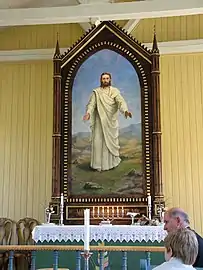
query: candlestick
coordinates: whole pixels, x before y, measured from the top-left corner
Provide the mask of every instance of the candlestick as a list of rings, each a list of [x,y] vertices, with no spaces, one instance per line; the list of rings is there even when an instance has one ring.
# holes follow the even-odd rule
[[[164,205],[163,204],[159,204],[157,207],[157,213],[158,213],[160,218],[160,222],[163,223],[164,219]]]
[[[100,215],[100,210],[99,209],[101,208],[97,207],[97,216],[99,219]]]
[[[117,207],[117,217],[119,217],[119,207]]]
[[[64,203],[64,197],[62,192],[61,195],[61,201],[60,203],[63,207]]]
[[[88,251],[89,253],[89,249],[90,235],[90,209],[85,209],[84,212],[84,251],[86,252]]]
[[[94,219],[95,211],[95,207],[93,207],[92,216]]]
[[[148,217],[150,221],[151,219],[151,197],[150,194],[147,198],[148,202]]]
[[[147,197],[148,201],[148,207],[150,205],[151,207],[151,196],[150,195]]]
[[[109,207],[107,207],[107,218],[109,218]]]
[[[63,210],[63,206],[61,204],[60,206],[60,218],[59,225],[64,225],[63,222],[63,214],[64,214]]]
[[[129,215],[130,216],[132,220],[131,225],[134,225],[135,223],[135,217],[140,213],[129,212],[128,211],[127,216]]]
[[[63,221],[64,207],[64,198],[63,193],[61,193],[60,202],[60,218],[59,225],[63,225]]]
[[[165,212],[163,210],[161,218],[161,223],[164,223],[164,218]]]
[[[121,214],[122,212],[122,217],[124,217],[124,208],[122,206]]]
[[[160,205],[156,208],[158,208],[157,212],[158,212],[160,220],[161,222],[162,216],[162,206]]]
[[[112,217],[114,217],[114,207],[112,207]]]
[[[112,207],[106,206],[102,206],[102,210],[100,211],[102,211],[101,215],[102,213],[102,219],[103,219],[99,224],[99,225],[103,225],[107,226],[108,225],[112,225],[111,223],[114,219],[114,208]]]
[[[53,206],[51,204],[50,206],[45,208],[45,223],[50,223],[51,219],[51,215],[56,212],[53,210]]]
[[[102,207],[102,216],[104,219],[104,207]]]
[[[81,255],[84,259],[84,270],[89,270],[89,260],[91,256],[93,253],[92,253],[88,251],[85,251],[81,253]]]

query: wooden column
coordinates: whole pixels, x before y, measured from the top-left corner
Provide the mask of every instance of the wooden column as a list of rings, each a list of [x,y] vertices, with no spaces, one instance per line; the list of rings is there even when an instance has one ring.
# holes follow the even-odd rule
[[[160,56],[159,51],[157,44],[156,33],[154,33],[153,45],[152,50],[152,68],[151,72],[152,78],[152,97],[153,107],[152,105],[153,111],[153,134],[152,138],[153,142],[153,169],[154,191],[154,195],[155,213],[156,211],[156,205],[163,203],[164,198],[163,193],[162,170],[161,147],[161,128],[160,105],[160,79],[159,60]]]
[[[61,60],[59,44],[58,40],[57,40],[55,52],[53,59],[53,126],[52,147],[52,198],[56,198],[60,196],[60,192],[61,192],[60,188],[61,184],[60,185],[61,177]]]

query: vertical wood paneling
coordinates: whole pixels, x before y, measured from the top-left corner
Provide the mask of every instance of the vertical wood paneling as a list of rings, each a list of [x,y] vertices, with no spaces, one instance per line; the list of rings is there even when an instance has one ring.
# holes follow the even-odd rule
[[[163,175],[165,195],[169,206],[180,206],[187,210],[190,215],[192,224],[199,232],[203,233],[203,216],[200,214],[203,207],[203,197],[202,199],[203,187],[202,179],[203,171],[203,86],[203,54],[191,54],[189,55],[170,55],[161,57],[161,100],[162,128],[163,134],[162,138],[163,148],[162,152],[163,158]]]
[[[158,40],[159,42],[174,41],[182,40],[201,39],[203,38],[203,15],[202,14],[198,15],[183,16],[173,17],[157,18],[149,19],[145,19],[141,20],[135,29],[130,33],[137,39],[141,42],[149,43],[152,42],[154,27],[155,25]]]
[[[56,43],[57,35],[59,35],[60,47],[67,48],[75,43],[84,33],[84,31],[79,24],[56,24],[54,25],[44,25],[22,26],[10,27],[3,29],[0,33],[0,39],[1,41],[0,46],[0,50],[8,50],[29,49],[39,49],[54,48]]]
[[[52,147],[52,62],[0,63],[0,167],[0,216],[10,217],[16,220],[26,216],[34,217],[42,221],[44,217],[43,208],[49,201],[51,197],[51,169]],[[164,190],[168,206],[180,206],[187,210],[191,217],[191,223],[199,232],[203,233],[203,218],[201,214],[203,209],[203,183],[202,179],[203,169],[203,54],[191,54],[189,55],[167,55],[161,57],[161,95],[162,139],[163,171]],[[55,44],[57,31],[59,34],[61,47],[68,47],[82,35],[83,31],[79,25],[65,25],[12,27],[0,32],[1,43],[0,50],[17,49],[53,48]],[[155,23],[158,40],[163,41],[203,38],[203,15],[151,19],[141,20],[138,26],[132,33],[137,39],[143,42],[151,42],[153,33],[153,27]]]
[[[51,154],[52,145],[52,62],[35,62],[31,63],[0,63],[0,74],[2,75],[0,92],[1,96],[0,104],[1,108],[0,120],[1,140],[0,139],[1,153],[0,176],[2,180],[0,182],[0,216],[10,217],[16,220],[23,217],[28,216],[36,218],[42,221],[44,217],[44,205],[49,202],[51,195],[51,161],[52,153]]]
[[[51,144],[52,130],[52,62],[33,62],[31,63],[0,63],[1,81],[0,98],[0,144],[1,148],[0,161],[0,177],[4,181],[0,181],[0,216],[8,216],[16,220],[27,215],[43,220],[43,207],[51,198],[51,164],[52,148]],[[189,55],[169,55],[161,57],[161,109],[163,138],[162,136],[163,150],[163,176],[166,201],[169,206],[180,206],[186,209],[190,214],[192,223],[198,231],[203,232],[201,211],[203,207],[203,200],[202,196],[203,188],[202,178],[203,170],[203,90],[203,54]]]

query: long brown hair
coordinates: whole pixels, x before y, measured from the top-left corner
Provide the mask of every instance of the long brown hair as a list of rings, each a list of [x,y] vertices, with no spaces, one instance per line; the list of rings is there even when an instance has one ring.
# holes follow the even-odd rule
[[[108,72],[103,72],[100,77],[100,86],[102,86],[102,78],[104,75],[108,75],[110,78],[109,86],[111,86],[111,81],[112,77],[110,73]]]

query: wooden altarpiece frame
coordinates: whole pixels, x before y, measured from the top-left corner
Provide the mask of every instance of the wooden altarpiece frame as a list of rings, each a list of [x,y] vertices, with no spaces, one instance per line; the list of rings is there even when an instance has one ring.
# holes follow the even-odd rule
[[[113,21],[107,21],[93,27],[70,48],[64,54],[60,54],[59,42],[57,41],[56,48],[53,60],[54,69],[53,110],[53,147],[52,170],[52,203],[55,207],[55,214],[53,217],[56,221],[59,217],[59,202],[60,194],[64,193],[65,205],[64,217],[65,223],[74,224],[79,224],[83,223],[83,210],[88,207],[92,210],[95,206],[103,208],[112,207],[119,208],[126,213],[129,211],[133,212],[138,211],[142,214],[147,214],[147,196],[151,194],[152,198],[153,213],[157,215],[157,208],[160,203],[164,203],[162,178],[161,149],[161,131],[160,108],[160,88],[159,53],[155,32],[154,36],[152,49],[147,48],[130,35]],[[72,179],[71,168],[72,124],[72,92],[73,82],[77,72],[82,63],[89,57],[102,49],[107,49],[112,50],[123,56],[132,64],[138,75],[141,89],[142,115],[142,131],[145,192],[143,196],[97,196],[77,196],[71,193],[71,183]],[[113,223],[122,223],[126,224],[129,217],[120,215]],[[98,223],[95,217],[90,223]]]

